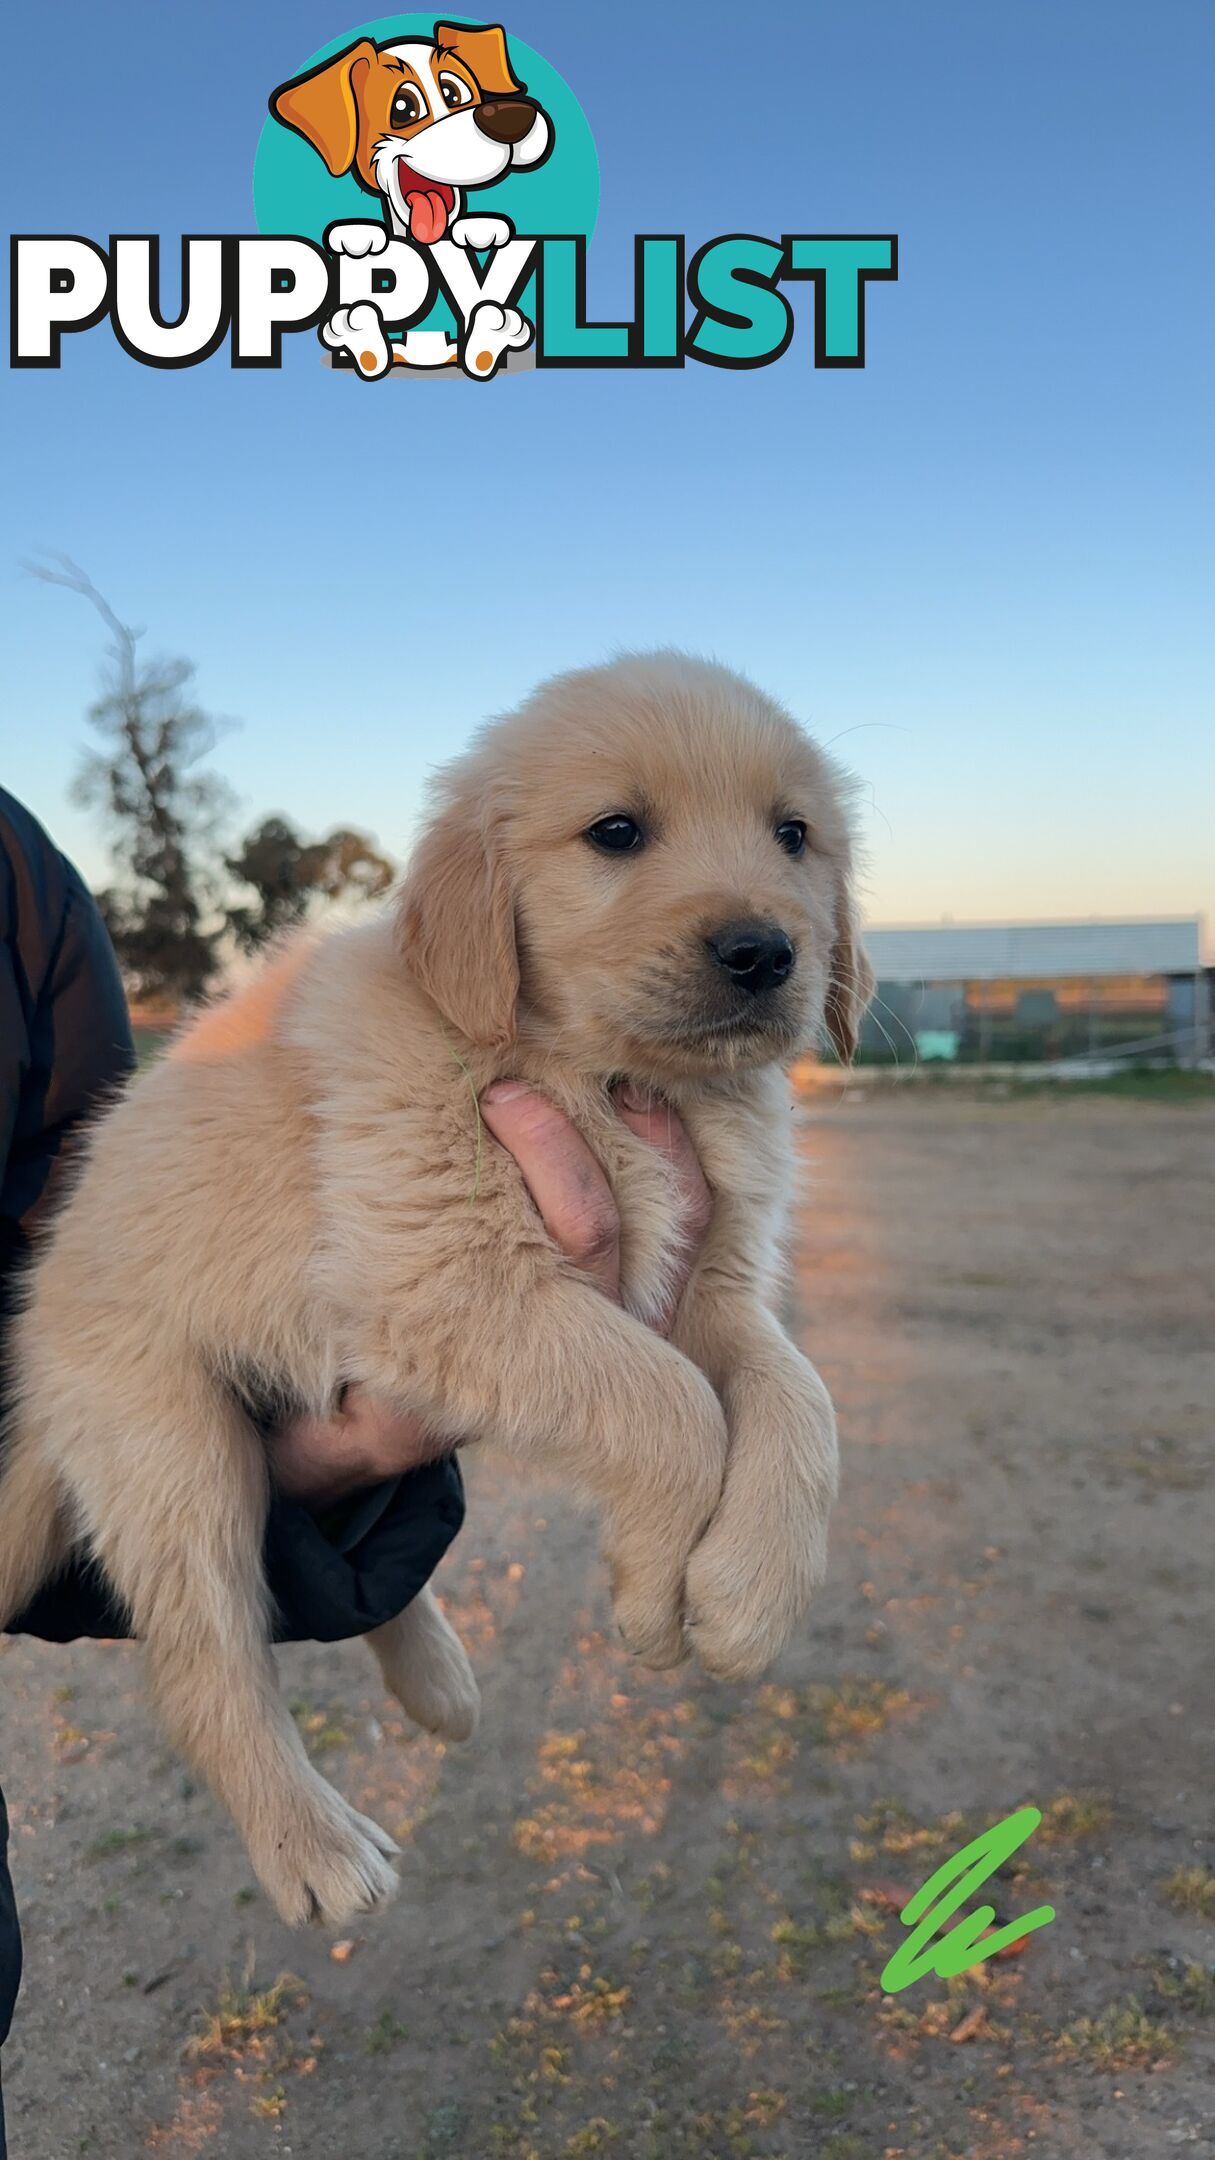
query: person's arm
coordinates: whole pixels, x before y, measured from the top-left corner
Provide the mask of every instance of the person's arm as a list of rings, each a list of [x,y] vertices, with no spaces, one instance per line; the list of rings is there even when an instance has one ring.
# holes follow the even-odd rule
[[[22,1078],[28,1066],[29,1044],[24,1009],[19,992],[13,953],[7,942],[0,942],[0,1170],[8,1162],[16,1128]],[[7,1290],[25,1245],[18,1223],[5,1211],[0,1213],[0,1326],[5,1316]]]

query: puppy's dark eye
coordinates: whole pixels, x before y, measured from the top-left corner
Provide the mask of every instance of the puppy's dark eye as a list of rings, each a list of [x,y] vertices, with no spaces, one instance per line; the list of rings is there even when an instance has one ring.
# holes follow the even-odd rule
[[[783,850],[792,857],[800,856],[804,850],[807,828],[803,821],[793,819],[784,821],[776,828],[776,837]]]
[[[599,820],[587,830],[585,837],[593,846],[605,852],[622,853],[637,850],[643,845],[644,836],[640,827],[634,819],[624,814],[612,814]]]
[[[461,78],[449,72],[444,72],[438,77],[440,90],[446,107],[453,112],[472,102],[472,92],[468,84]]]
[[[416,88],[407,85],[401,87],[395,95],[390,110],[390,122],[397,127],[407,127],[414,124],[425,116],[427,109],[420,93]]]

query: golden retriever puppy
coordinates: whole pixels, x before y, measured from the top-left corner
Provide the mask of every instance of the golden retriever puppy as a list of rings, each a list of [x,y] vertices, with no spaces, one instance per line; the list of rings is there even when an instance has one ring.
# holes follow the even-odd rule
[[[792,1184],[789,1095],[780,1067],[824,1030],[849,1058],[870,984],[854,924],[849,823],[839,773],[784,712],[738,676],[676,654],[655,654],[552,680],[441,775],[433,813],[392,912],[323,938],[293,941],[244,991],[204,1012],[97,1126],[79,1180],[36,1264],[14,1338],[19,1398],[0,1491],[0,1623],[22,1606],[74,1537],[84,1538],[129,1608],[169,1730],[235,1817],[260,1880],[286,1920],[343,1923],[392,1891],[391,1840],[341,1800],[310,1763],[276,1687],[260,1564],[268,1467],[241,1400],[265,1387],[324,1414],[347,1379],[418,1410],[449,1440],[490,1442],[555,1471],[602,1508],[616,1613],[627,1643],[656,1667],[694,1650],[715,1674],[753,1676],[780,1650],[821,1576],[837,1465],[833,1414],[824,1386],[772,1315],[778,1239]],[[623,1309],[575,1272],[546,1236],[510,1158],[482,1136],[477,1096],[503,1076],[534,1083],[570,1114],[604,1165],[621,1214]],[[714,1196],[714,1217],[669,1341],[650,1331],[677,1256],[671,1167],[615,1116],[608,1090],[621,1077],[665,1094],[685,1120]],[[478,1697],[465,1654],[429,1592],[371,1639],[388,1686],[422,1724],[455,1738],[472,1730]]]

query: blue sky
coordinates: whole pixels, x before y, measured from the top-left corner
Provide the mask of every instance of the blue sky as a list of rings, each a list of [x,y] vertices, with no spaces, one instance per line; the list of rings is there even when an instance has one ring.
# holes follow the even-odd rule
[[[106,859],[95,824],[66,800],[100,660],[101,627],[80,601],[23,579],[19,562],[42,547],[71,552],[155,648],[196,658],[200,700],[235,721],[213,760],[238,791],[244,821],[277,808],[311,829],[356,822],[399,855],[414,828],[426,772],[544,673],[628,646],[677,642],[731,661],[780,695],[864,777],[869,911],[876,920],[1215,911],[1215,737],[1211,701],[1212,458],[1209,102],[1215,55],[1211,0],[843,0],[748,9],[518,0],[506,27],[548,56],[580,96],[600,149],[603,208],[590,259],[590,312],[610,317],[629,297],[633,232],[898,231],[900,282],[870,288],[866,369],[814,372],[809,288],[799,292],[794,346],[769,369],[528,374],[492,385],[364,384],[324,372],[312,334],[288,340],[282,373],[231,373],[225,351],[199,368],[169,374],[135,365],[104,326],[65,343],[62,371],[5,375],[0,627],[6,720],[0,774],[97,879]],[[130,0],[119,10],[69,3],[10,24],[4,138],[11,229],[87,233],[252,231],[251,165],[269,89],[362,17],[307,0],[183,9]]]

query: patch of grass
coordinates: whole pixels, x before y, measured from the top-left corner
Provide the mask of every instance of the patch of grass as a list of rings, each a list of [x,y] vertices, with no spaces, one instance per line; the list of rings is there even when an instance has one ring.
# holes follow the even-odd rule
[[[267,1988],[256,1987],[251,1964],[239,1982],[224,1976],[213,2008],[203,2012],[200,2030],[187,2042],[186,2053],[192,2059],[238,2056],[251,2047],[257,2053],[259,2044],[282,2025],[288,2008],[307,2000],[305,1985],[294,1974],[282,1973]]]
[[[1168,1491],[1194,1491],[1203,1489],[1209,1480],[1205,1462],[1193,1452],[1188,1443],[1174,1436],[1156,1434],[1138,1438],[1131,1447],[1110,1459],[1110,1468],[1135,1477],[1146,1487]]]
[[[427,2118],[423,2145],[418,2155],[418,2160],[436,2160],[436,2156],[449,2154],[456,2151],[465,2120],[465,2109],[458,2103],[443,2103],[431,2111]]]
[[[771,1939],[782,1950],[781,1969],[793,1974],[799,1974],[805,1971],[814,1953],[821,1951],[824,1939],[822,1930],[814,1923],[800,1923],[786,1915],[772,1926],[770,1933]]]
[[[829,1916],[823,1927],[824,1940],[829,1944],[838,1944],[881,1935],[885,1924],[883,1915],[872,1906],[853,1903],[845,1910]]]
[[[920,1878],[977,1834],[961,1811],[951,1811],[934,1823],[921,1824],[908,1808],[895,1798],[883,1798],[855,1819],[859,1837],[851,1842],[851,1857],[858,1863],[870,1863],[881,1853],[923,1863]],[[917,1881],[910,1881],[909,1888],[914,1889]]]
[[[1164,1969],[1158,1971],[1154,1983],[1158,1995],[1185,2015],[1203,2018],[1215,2015],[1215,1970],[1193,1960],[1166,1961]]]
[[[841,2130],[829,2134],[817,2149],[819,2160],[870,2160],[870,2150],[861,2137],[851,2131]]]
[[[569,1858],[588,1861],[593,1846],[610,1845],[637,1826],[651,1834],[664,1814],[672,1762],[684,1746],[681,1707],[657,1704],[645,1709],[635,1705],[630,1716],[615,1715],[600,1730],[547,1731],[538,1745],[538,1774],[532,1786],[537,1805],[514,1823],[514,1844],[527,1858],[550,1865]]]
[[[878,1679],[844,1681],[836,1688],[820,1687],[811,1690],[811,1704],[821,1720],[828,1740],[837,1745],[847,1745],[873,1737],[885,1730],[894,1717],[912,1708],[912,1698],[906,1691],[895,1689]]]
[[[863,1966],[857,1969],[847,1981],[822,1987],[815,1990],[815,1997],[818,2002],[829,2008],[848,2010],[858,2009],[870,2002],[875,1992],[875,1982],[873,1973]]]
[[[746,2103],[735,2107],[728,2111],[726,2118],[727,2133],[737,2140],[745,2136],[749,2128],[769,2129],[782,2117],[788,2104],[786,2095],[774,2089],[759,2089],[748,2093]]]
[[[1155,1103],[1209,1103],[1215,1100],[1215,1077],[1206,1073],[1175,1068],[1148,1069],[1144,1067],[1127,1069],[1111,1075],[1063,1080],[1029,1076],[1022,1079],[1008,1074],[985,1080],[979,1068],[974,1069],[974,1086],[981,1091],[994,1085],[1014,1099],[1045,1096],[1064,1103],[1074,1098],[1098,1096]]]
[[[1180,1867],[1164,1882],[1163,1891],[1166,1900],[1175,1910],[1194,1914],[1204,1919],[1215,1920],[1215,1871],[1200,1865]]]
[[[388,2009],[384,2009],[369,2028],[366,2037],[366,2049],[369,2054],[377,2055],[387,2052],[408,2037],[407,2029]]]
[[[139,1824],[125,1827],[116,1827],[103,1833],[86,1848],[83,1856],[85,1860],[91,1862],[103,1860],[140,1847],[148,1842],[155,1834],[149,1829]]]
[[[350,1735],[332,1709],[320,1709],[301,1698],[291,1702],[290,1708],[310,1756],[317,1757],[350,1746]]]
[[[1155,1102],[1210,1102],[1215,1100],[1215,1077],[1206,1073],[1172,1069],[1153,1071],[1140,1069],[1122,1072],[1105,1078],[1065,1083],[1058,1091],[1065,1096],[1071,1093],[1099,1094],[1121,1099]]]
[[[1042,1822],[1035,1835],[1046,1843],[1063,1842],[1093,1835],[1109,1825],[1112,1811],[1108,1801],[1094,1795],[1082,1796],[1063,1793],[1042,1809]]]
[[[1095,2017],[1082,2017],[1072,2022],[1057,2038],[1057,2052],[1062,2056],[1082,2061],[1100,2069],[1135,2067],[1151,2068],[1176,2056],[1178,2045],[1166,2026],[1150,2017],[1137,1997],[1132,1996],[1110,2004]]]
[[[782,1777],[798,1755],[798,1742],[789,1731],[777,1729],[764,1732],[739,1759],[737,1767],[739,1772],[748,1779],[767,1785]]]
[[[576,2024],[585,2027],[599,2027],[621,2016],[631,1999],[631,1990],[627,1985],[616,1987],[606,1976],[593,1974],[588,1966],[580,1969],[579,1978],[568,1991],[550,1998],[549,2008],[555,2013],[566,2015]]]
[[[854,2103],[855,2095],[842,2087],[834,2087],[810,2096],[809,2104],[813,2112],[828,2119],[837,2119],[848,2113]]]
[[[561,2148],[561,2160],[590,2160],[593,2156],[620,2150],[619,2142],[621,2135],[619,2127],[605,2118],[596,2117],[573,2134]]]

